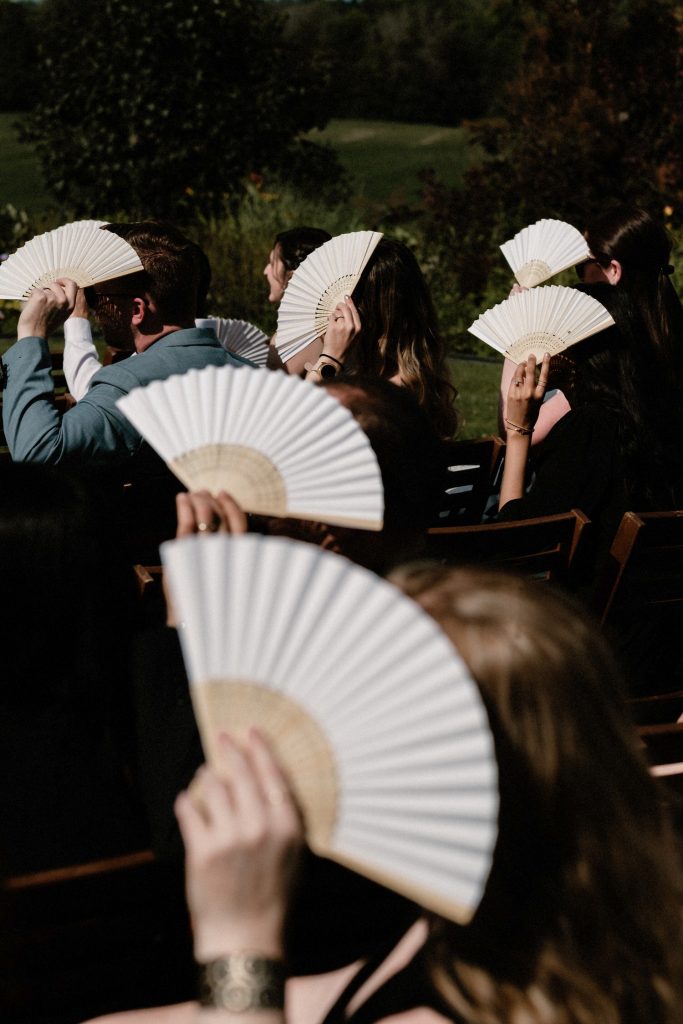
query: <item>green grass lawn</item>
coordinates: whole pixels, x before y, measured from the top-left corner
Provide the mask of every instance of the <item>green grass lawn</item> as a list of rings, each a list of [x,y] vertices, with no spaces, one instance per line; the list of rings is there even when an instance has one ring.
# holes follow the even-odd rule
[[[346,120],[333,120],[322,130],[309,133],[311,140],[327,142],[336,150],[351,179],[353,196],[361,203],[397,203],[413,201],[419,197],[420,189],[417,173],[426,167],[432,167],[446,184],[457,185],[468,163],[469,155],[467,132],[463,129],[376,121]],[[7,203],[26,210],[31,216],[43,213],[49,202],[33,147],[18,141],[15,125],[21,115],[0,112],[0,208]]]
[[[484,362],[454,358],[450,362],[453,382],[458,389],[458,398],[456,402],[460,415],[460,424],[459,439],[468,439],[498,433],[497,419],[498,399],[502,362]]]
[[[38,215],[44,212],[49,203],[49,198],[44,187],[41,171],[32,146],[19,142],[14,125],[22,115],[7,113],[0,113],[0,209],[9,203],[20,209],[24,209],[31,215]]]
[[[336,150],[341,161],[351,178],[353,195],[362,201],[399,203],[419,199],[420,185],[417,175],[420,170],[430,166],[447,185],[459,185],[470,155],[468,135],[464,129],[377,121],[347,120],[333,120],[321,131],[313,131],[308,136],[311,140],[327,142]]]

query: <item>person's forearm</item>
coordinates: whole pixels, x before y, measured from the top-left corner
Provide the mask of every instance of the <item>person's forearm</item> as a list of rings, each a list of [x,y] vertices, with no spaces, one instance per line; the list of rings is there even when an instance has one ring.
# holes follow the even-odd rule
[[[509,431],[509,435],[506,449],[502,483],[499,500],[499,509],[503,508],[509,501],[523,497],[526,469],[531,439],[531,434],[523,435]]]
[[[64,335],[65,341],[63,363],[64,376],[70,393],[78,402],[88,391],[92,378],[102,367],[92,340],[92,335],[89,322],[86,318],[73,316],[64,323]]]

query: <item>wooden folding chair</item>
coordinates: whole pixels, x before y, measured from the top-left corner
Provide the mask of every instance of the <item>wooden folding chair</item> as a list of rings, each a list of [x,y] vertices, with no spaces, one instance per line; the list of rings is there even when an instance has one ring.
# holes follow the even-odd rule
[[[609,553],[608,558],[595,582],[592,601],[594,611],[622,654],[635,693],[645,695],[670,693],[683,688],[683,661],[680,648],[683,635],[683,510],[678,511],[641,513],[627,512],[623,517]]]
[[[528,577],[548,582],[556,582],[566,585],[571,582],[573,568],[584,543],[589,520],[579,509],[567,513],[519,521],[469,526],[429,529],[427,537],[428,555],[450,564],[463,564],[480,563],[516,571]]]
[[[491,489],[492,482],[505,450],[505,444],[499,437],[489,436],[477,440],[448,443],[444,444],[444,468],[441,503],[434,526],[450,526],[480,523]]]
[[[3,1024],[74,1024],[90,1017],[122,1009],[150,1006],[194,997],[194,981],[190,933],[180,873],[172,873],[155,863],[152,851],[141,851],[110,859],[5,879],[0,892],[2,921],[0,991]]]
[[[641,607],[680,608],[683,612],[683,510],[678,511],[642,513],[628,512],[624,515],[610,550],[608,562],[595,584],[592,603],[603,625],[609,622],[625,601],[636,599]]]

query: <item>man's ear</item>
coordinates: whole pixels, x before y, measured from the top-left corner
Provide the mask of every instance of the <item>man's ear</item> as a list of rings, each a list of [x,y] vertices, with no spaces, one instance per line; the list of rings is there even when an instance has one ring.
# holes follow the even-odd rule
[[[611,285],[616,285],[621,280],[622,274],[622,264],[617,260],[612,259],[609,264],[604,270],[606,276],[608,281]]]
[[[133,326],[140,326],[150,314],[156,312],[156,307],[152,298],[147,293],[143,296],[133,297],[132,322]]]

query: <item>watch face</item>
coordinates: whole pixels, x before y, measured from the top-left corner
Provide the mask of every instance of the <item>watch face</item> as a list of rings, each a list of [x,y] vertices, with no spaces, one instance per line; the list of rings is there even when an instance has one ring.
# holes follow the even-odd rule
[[[320,374],[323,379],[329,379],[335,377],[337,372],[335,366],[329,363],[321,363],[319,369]]]

